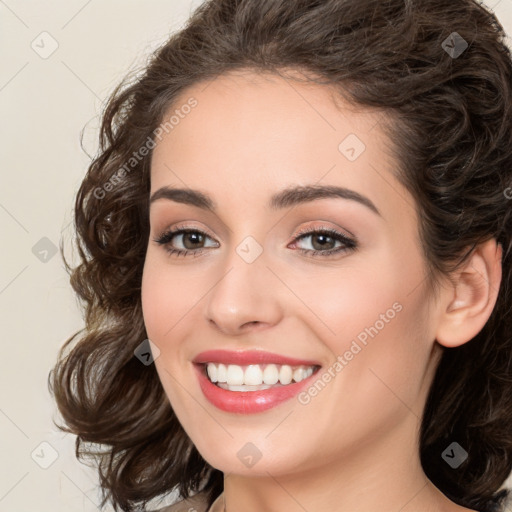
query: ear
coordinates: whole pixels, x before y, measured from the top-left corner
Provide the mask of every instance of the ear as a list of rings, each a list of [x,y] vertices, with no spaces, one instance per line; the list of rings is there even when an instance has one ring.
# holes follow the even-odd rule
[[[491,315],[497,299],[502,277],[502,246],[493,238],[477,246],[463,268],[459,270],[449,278],[453,285],[443,292],[443,299],[440,303],[442,307],[437,328],[436,339],[441,345],[448,347],[456,347],[469,341],[480,332]]]

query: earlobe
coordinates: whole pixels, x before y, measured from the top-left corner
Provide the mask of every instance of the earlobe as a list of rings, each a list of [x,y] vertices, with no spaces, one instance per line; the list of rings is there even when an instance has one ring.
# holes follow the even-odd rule
[[[502,274],[502,248],[494,238],[477,246],[464,266],[451,277],[452,287],[443,292],[444,299],[440,301],[439,322],[436,334],[436,340],[442,345],[448,347],[456,347],[468,342],[480,332],[490,317],[496,303],[501,282]]]

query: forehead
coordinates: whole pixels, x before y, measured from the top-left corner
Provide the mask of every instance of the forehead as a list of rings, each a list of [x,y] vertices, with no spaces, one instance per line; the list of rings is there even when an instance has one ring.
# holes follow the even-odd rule
[[[282,151],[291,149],[297,154],[299,144],[306,139],[313,145],[319,141],[323,142],[322,147],[332,147],[337,153],[339,143],[349,132],[367,140],[380,138],[379,130],[373,131],[382,114],[349,104],[336,95],[333,87],[309,82],[302,82],[268,73],[258,73],[246,70],[227,73],[212,80],[195,84],[182,92],[164,117],[164,121],[185,107],[192,97],[198,104],[186,114],[180,116],[179,122],[163,137],[174,140],[174,144],[183,147],[183,143],[190,141],[190,131],[194,132],[195,142],[205,144],[211,141],[217,144],[239,142],[228,146],[231,154],[239,148],[246,156],[252,149],[258,151],[263,141],[268,152],[275,145]]]
[[[153,152],[151,175],[151,193],[163,186],[198,188],[209,192],[220,205],[227,199],[233,205],[238,194],[241,208],[251,200],[261,205],[277,190],[293,185],[328,184],[350,187],[370,197],[373,202],[382,204],[385,211],[390,195],[401,193],[398,181],[392,187],[384,186],[383,176],[396,166],[387,150],[389,142],[378,124],[382,114],[346,103],[329,87],[312,83],[303,83],[273,75],[244,71],[219,76],[213,80],[198,83],[182,92],[164,117],[163,123],[174,114],[179,121],[163,134]],[[193,109],[182,107],[192,100],[196,103]],[[392,175],[384,178],[392,181]]]

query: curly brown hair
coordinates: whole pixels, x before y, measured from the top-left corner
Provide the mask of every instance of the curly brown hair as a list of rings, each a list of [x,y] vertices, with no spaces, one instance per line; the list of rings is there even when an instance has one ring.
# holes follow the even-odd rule
[[[433,290],[441,276],[448,276],[466,262],[476,245],[494,237],[503,248],[502,280],[495,308],[485,327],[469,342],[455,348],[444,348],[422,417],[420,440],[421,462],[426,475],[444,494],[459,505],[488,512],[501,509],[508,492],[502,486],[512,469],[512,261],[511,240],[512,142],[512,61],[504,30],[494,14],[475,0],[209,0],[198,7],[182,30],[173,34],[151,57],[142,74],[129,76],[113,91],[103,112],[98,150],[77,193],[74,214],[80,264],[72,270],[60,249],[72,286],[84,307],[85,327],[66,340],[47,382],[67,426],[56,426],[76,435],[76,457],[96,456],[103,497],[101,508],[109,499],[117,510],[133,511],[137,505],[177,489],[184,499],[201,490],[207,493],[209,506],[223,489],[223,473],[206,463],[182,428],[164,392],[154,365],[143,366],[133,352],[147,337],[141,307],[141,280],[149,233],[149,205],[151,150],[159,128],[165,115],[189,86],[239,68],[283,74],[286,69],[301,70],[308,81],[331,86],[353,104],[383,111],[394,121],[386,126],[399,167],[396,175],[414,197],[420,223],[421,242]],[[454,438],[468,451],[468,459],[455,472],[442,460],[441,453]],[[64,351],[79,334],[79,340],[65,356]]]

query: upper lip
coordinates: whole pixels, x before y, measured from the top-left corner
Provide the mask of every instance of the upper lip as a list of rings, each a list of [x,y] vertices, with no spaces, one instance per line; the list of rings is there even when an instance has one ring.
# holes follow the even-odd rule
[[[234,364],[242,366],[252,364],[275,364],[295,366],[320,366],[319,362],[312,360],[304,360],[281,355],[259,350],[244,350],[240,351],[218,350],[210,350],[199,353],[192,361],[197,364],[213,362],[228,364]]]

